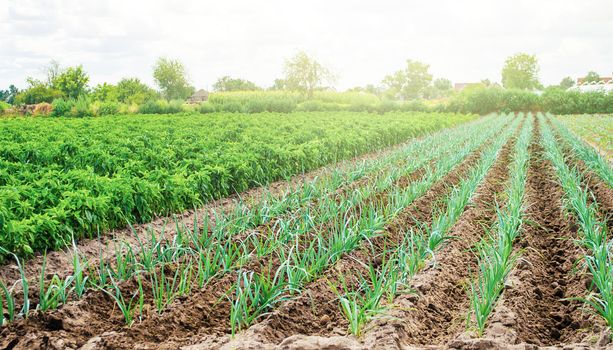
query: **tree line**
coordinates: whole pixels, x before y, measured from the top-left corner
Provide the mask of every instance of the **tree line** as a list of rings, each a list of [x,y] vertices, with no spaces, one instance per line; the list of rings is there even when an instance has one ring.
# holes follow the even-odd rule
[[[92,101],[98,101],[102,103],[118,103],[140,106],[144,113],[154,110],[162,113],[173,108],[159,108],[153,101],[183,101],[192,95],[195,91],[184,64],[176,59],[161,57],[155,63],[151,72],[157,89],[152,88],[137,78],[125,78],[114,84],[104,83],[89,87],[89,76],[82,66],[63,67],[55,60],[44,68],[46,79],[27,78],[27,87],[21,91],[12,84],[7,90],[0,90],[0,100],[13,105],[33,105],[41,103],[54,103],[53,108],[72,109],[80,102],[83,106]],[[316,91],[332,90],[337,77],[330,69],[306,53],[302,51],[285,60],[282,78],[275,79],[273,85],[268,88],[261,87],[249,80],[227,76],[220,77],[212,86],[215,92],[277,90],[301,93],[307,99],[311,99]],[[384,77],[379,84],[373,84],[349,89],[348,92],[363,92],[375,95],[382,100],[397,101],[409,101],[447,99],[455,95],[451,80],[440,77],[435,78],[429,71],[430,66],[424,62],[408,59],[404,67]],[[545,88],[539,81],[539,64],[536,56],[524,53],[518,53],[506,59],[501,71],[501,86],[486,79],[474,84],[481,88],[501,88],[526,91],[559,89],[566,90],[574,85],[574,80],[566,76],[559,84]],[[585,82],[598,82],[601,76],[592,71],[585,76]],[[117,108],[110,104],[102,107],[112,114]]]

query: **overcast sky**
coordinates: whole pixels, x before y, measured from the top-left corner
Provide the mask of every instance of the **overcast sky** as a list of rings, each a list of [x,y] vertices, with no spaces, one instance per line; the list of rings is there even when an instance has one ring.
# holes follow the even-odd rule
[[[219,76],[228,75],[248,79],[266,87],[282,75],[283,60],[303,49],[331,69],[338,77],[336,87],[340,89],[380,82],[385,75],[403,67],[405,60],[410,58],[428,63],[434,76],[447,78],[455,82],[472,82],[487,78],[500,82],[500,70],[506,57],[517,52],[536,54],[541,66],[540,78],[545,85],[557,83],[565,76],[577,77],[592,69],[606,76],[613,72],[613,0],[543,0],[399,1],[267,0],[164,1],[152,0],[0,0],[0,89],[12,84],[24,88],[26,76],[43,77],[41,68],[54,58],[64,66],[82,64],[91,77],[91,85],[106,81],[113,83],[124,77],[137,77],[152,85],[152,67],[157,57],[163,56],[180,59],[186,66],[193,84],[198,88],[210,88]]]

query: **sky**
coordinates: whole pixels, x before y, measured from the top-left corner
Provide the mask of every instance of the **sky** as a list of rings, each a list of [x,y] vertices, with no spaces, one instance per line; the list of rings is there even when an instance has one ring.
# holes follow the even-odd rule
[[[137,0],[0,0],[0,90],[14,84],[21,88],[26,87],[26,77],[44,78],[43,67],[53,59],[65,66],[82,64],[90,76],[90,85],[106,82],[115,83],[125,77],[136,77],[153,86],[152,69],[157,57],[175,58],[183,62],[195,87],[209,89],[219,77],[226,75],[251,80],[264,87],[272,85],[274,79],[282,77],[284,60],[303,50],[333,71],[337,78],[335,86],[338,90],[369,84],[379,84],[386,75],[404,67],[408,58],[428,63],[433,76],[447,78],[453,82],[500,81],[500,72],[506,57],[519,52],[535,54],[540,62],[540,79],[545,85],[556,84],[565,76],[578,77],[593,69],[603,76],[613,73],[613,0],[506,0],[360,1],[309,0],[305,1],[281,0],[185,0],[181,1]]]

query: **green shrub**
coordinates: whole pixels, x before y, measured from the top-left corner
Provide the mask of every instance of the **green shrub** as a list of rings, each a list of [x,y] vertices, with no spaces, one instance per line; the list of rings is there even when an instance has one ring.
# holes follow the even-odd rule
[[[97,114],[102,116],[109,115],[115,115],[119,113],[120,109],[120,104],[117,102],[109,101],[111,102],[105,102],[101,103],[98,109]]]
[[[209,103],[214,106],[217,111],[230,112],[237,112],[254,113],[266,111],[287,113],[295,110],[298,103],[302,100],[300,94],[282,91],[241,91],[239,92],[228,92],[214,93],[209,96]]]
[[[88,98],[83,96],[80,96],[75,100],[70,112],[70,116],[77,118],[92,117],[93,113],[90,102]]]
[[[0,114],[4,113],[4,112],[10,108],[11,108],[11,105],[3,101],[0,101]]]
[[[393,111],[397,111],[399,108],[399,104],[394,101],[388,100],[383,100],[378,104],[374,106],[374,111],[380,113],[384,113]]]
[[[325,91],[315,91],[313,95],[313,100],[317,100],[328,103],[332,103],[344,105],[374,105],[380,102],[379,97],[373,94],[367,92],[345,91],[347,92]]]
[[[183,103],[185,103],[181,100],[171,100],[165,107],[165,113],[172,114],[180,113],[185,111],[183,107]]]
[[[342,105],[337,103],[333,103],[325,102],[318,100],[309,100],[299,104],[295,110],[302,111],[342,111],[346,109],[346,107]]]
[[[59,98],[54,100],[53,99],[52,105],[53,107],[52,116],[56,116],[58,117],[65,116],[69,116],[70,113],[74,105],[74,100]]]
[[[429,111],[429,108],[420,100],[414,100],[412,101],[407,101],[399,105],[399,110],[402,111],[407,112],[412,111],[425,112]]]
[[[208,102],[202,102],[198,107],[198,111],[201,113],[205,114],[209,113],[213,113],[216,111],[214,106],[212,105]]]
[[[138,113],[143,114],[163,114],[164,112],[164,107],[159,101],[153,100],[150,100],[146,101],[138,107]]]
[[[502,104],[501,111],[505,113],[512,112],[520,112],[537,111],[541,109],[539,101],[539,96],[534,93],[529,91],[512,89],[510,90],[505,90],[502,94]]]

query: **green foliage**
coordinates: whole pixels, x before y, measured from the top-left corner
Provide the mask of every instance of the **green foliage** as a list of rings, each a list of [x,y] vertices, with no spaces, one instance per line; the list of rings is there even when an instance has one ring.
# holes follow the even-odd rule
[[[575,80],[570,77],[566,77],[562,79],[559,85],[560,88],[566,90],[574,86],[575,84]]]
[[[84,72],[83,67],[80,65],[75,67],[69,67],[61,71],[52,78],[50,85],[61,92],[64,97],[76,99],[85,94],[89,80],[89,76]]]
[[[287,113],[295,110],[298,102],[302,99],[298,93],[294,93],[282,91],[250,91],[248,92],[236,92],[214,93],[210,95],[208,101],[217,111],[230,112],[256,113],[261,112],[280,112]]]
[[[75,101],[74,99],[74,104],[70,112],[69,116],[77,118],[91,117],[93,114],[89,98],[84,96],[79,96]]]
[[[220,92],[231,91],[249,91],[262,90],[256,84],[250,81],[237,78],[232,78],[228,76],[223,76],[217,80],[217,82],[213,84],[213,89]]]
[[[100,104],[97,110],[97,115],[103,116],[114,115],[119,113],[120,109],[120,105],[118,102],[112,101],[108,101]]]
[[[116,87],[117,93],[117,99],[119,102],[131,104],[141,104],[149,100],[154,100],[159,98],[159,94],[154,90],[149,87],[145,84],[141,82],[138,78],[124,78],[118,82]]]
[[[613,92],[608,93],[595,91],[593,92],[582,92],[570,90],[568,91],[563,91],[559,89],[546,89],[539,99],[543,110],[556,114],[581,114],[585,113],[589,114],[598,113],[613,113]]]
[[[585,82],[588,83],[596,83],[600,82],[600,76],[597,72],[593,71],[591,71],[587,73],[584,79]]]
[[[502,70],[502,83],[505,88],[527,90],[531,90],[539,88],[541,86],[538,80],[539,68],[537,59],[535,55],[531,55],[524,53],[519,53],[507,58],[507,59]]]
[[[365,92],[355,92],[349,91],[345,92],[327,91],[315,91],[312,98],[314,100],[318,100],[327,103],[332,103],[348,105],[373,105],[380,102],[379,97],[371,93]]]
[[[19,91],[15,86],[11,84],[7,90],[0,90],[0,101],[3,101],[9,104],[13,104],[16,96],[19,92]]]
[[[183,100],[192,95],[195,91],[194,87],[189,84],[187,73],[183,64],[177,59],[159,58],[154,66],[153,75],[155,82],[162,92],[163,97],[168,100],[179,99]]]
[[[93,88],[89,96],[95,101],[109,102],[113,102],[118,101],[118,91],[117,87],[111,84],[103,83],[104,84],[99,84]]]
[[[301,51],[291,58],[286,60],[284,70],[285,77],[281,84],[283,88],[293,91],[298,91],[305,94],[311,99],[315,90],[322,87],[323,83],[328,83],[333,81],[333,76],[331,72],[313,58],[309,57],[306,53]],[[277,85],[277,80],[274,84]]]
[[[6,102],[2,101],[0,101],[0,114],[1,114],[8,109],[11,108],[11,105]]]
[[[61,98],[60,98],[53,100],[52,104],[53,110],[52,115],[55,116],[68,116],[74,106],[74,100],[69,100]]]
[[[49,86],[43,82],[38,80],[32,79],[28,79],[29,88],[23,90],[15,96],[14,103],[19,105],[24,104],[35,104],[43,102],[50,103],[55,99],[63,97],[62,91]]]
[[[138,112],[142,114],[172,114],[179,113],[184,111],[183,105],[183,101],[179,100],[173,100],[169,102],[162,100],[149,100],[139,106]]]
[[[449,111],[465,112],[469,111],[475,113],[483,115],[500,110],[502,107],[502,98],[503,90],[498,88],[487,88],[480,85],[468,87],[453,97],[449,103],[448,108]]]
[[[424,90],[424,97],[428,99],[435,99],[447,97],[451,95],[453,91],[453,87],[451,81],[448,79],[442,78],[438,78],[433,81],[432,85]]]
[[[394,93],[396,97],[406,100],[419,98],[424,96],[426,89],[430,84],[432,80],[432,76],[428,71],[430,66],[419,61],[407,60],[407,66],[405,68],[385,77],[383,83]]]
[[[198,107],[198,111],[201,113],[205,114],[210,113],[214,113],[216,110],[214,105],[209,102],[202,102]]]
[[[62,248],[74,239],[91,236],[99,231],[124,225],[128,222],[147,222],[155,216],[181,211],[212,199],[221,197],[363,153],[402,142],[408,138],[467,120],[472,117],[444,114],[390,113],[374,118],[369,113],[311,113],[238,115],[223,113],[185,118],[174,116],[113,116],[83,120],[77,119],[37,118],[25,123],[21,120],[9,119],[0,120],[0,127],[7,131],[0,134],[0,245],[22,256],[30,255],[35,251]],[[71,115],[84,100],[75,100],[68,110]]]

